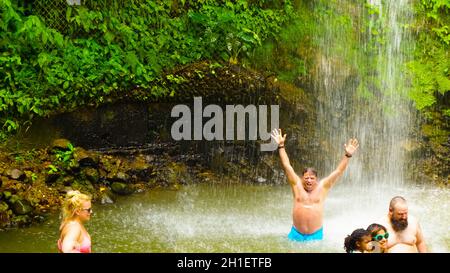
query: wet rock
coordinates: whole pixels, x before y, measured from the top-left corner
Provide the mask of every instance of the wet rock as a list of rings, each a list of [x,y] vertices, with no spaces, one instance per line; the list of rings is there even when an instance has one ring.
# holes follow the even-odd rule
[[[94,168],[89,167],[84,169],[82,171],[86,178],[91,182],[95,184],[96,183],[99,181],[99,172]]]
[[[25,227],[30,225],[32,221],[32,218],[28,215],[20,215],[12,217],[11,222],[13,226],[21,227]]]
[[[413,140],[406,140],[401,142],[401,146],[404,151],[410,155],[408,156],[415,157],[419,157],[425,151],[422,149],[422,145],[418,142]]]
[[[204,171],[202,172],[201,172],[197,175],[199,179],[203,182],[212,182],[212,181],[216,180],[215,174],[210,171]]]
[[[10,199],[12,195],[11,192],[7,191],[5,191],[1,194],[3,195],[2,198],[4,200],[8,200]]]
[[[120,162],[115,161],[111,156],[102,156],[100,160],[101,165],[101,169],[105,171],[107,173],[106,177],[109,179],[111,179],[115,176],[119,169]]]
[[[81,192],[95,193],[96,191],[96,190],[89,180],[81,180],[75,179],[77,180],[74,180],[71,186],[74,190],[78,190]]]
[[[267,179],[264,178],[259,176],[259,178],[258,176],[256,181],[259,183],[263,183],[267,182]]]
[[[0,201],[0,213],[2,212],[6,212],[9,208],[8,204],[6,202]]]
[[[110,174],[108,177],[108,179],[113,181],[124,182],[126,183],[130,181],[130,175],[127,174],[123,172],[118,172],[115,174]]]
[[[43,215],[35,215],[32,219],[33,219],[33,221],[38,223],[42,223],[48,218]]]
[[[109,189],[105,188],[101,188],[100,191],[100,200],[101,204],[112,204],[114,203],[113,194]]]
[[[115,193],[119,194],[120,195],[128,195],[133,193],[134,192],[133,188],[129,185],[124,183],[119,182],[115,182],[111,184],[111,190]]]
[[[125,182],[129,180],[130,176],[127,174],[123,172],[118,172],[116,176],[117,179]]]
[[[60,138],[62,139],[57,139],[53,141],[52,145],[52,149],[55,150],[60,150],[65,151],[69,150],[69,144],[71,144],[71,142],[69,140]]]
[[[10,178],[11,179],[20,181],[24,181],[26,177],[25,173],[18,169],[8,169],[6,172],[6,176]]]
[[[26,215],[32,212],[33,210],[33,209],[29,201],[21,199],[19,199],[12,204],[12,209],[15,214],[20,215]]]
[[[155,176],[155,171],[154,173],[153,168],[149,167],[150,168],[142,169],[132,169],[125,172],[136,180],[143,181],[145,181]]]
[[[76,147],[74,151],[74,159],[79,163],[80,167],[97,167],[99,162],[99,156],[93,152],[89,152],[80,147]]]
[[[45,182],[48,184],[52,184],[56,182],[61,175],[58,173],[50,173],[52,174],[47,174],[46,179],[45,177]]]
[[[16,201],[20,199],[20,197],[18,195],[14,194],[12,194],[8,200],[8,203],[11,205],[15,203]]]
[[[126,171],[126,173],[136,180],[141,181],[145,181],[155,175],[153,171],[153,166],[147,163],[146,157],[140,155],[135,158],[135,160],[130,164],[129,165],[129,170]]]
[[[75,161],[77,160],[72,160],[66,168],[67,172],[72,174],[76,174],[80,172],[81,171],[81,167],[79,163],[79,162]]]
[[[29,183],[33,183],[36,179],[37,181],[38,175],[32,171],[25,170],[24,172],[26,176],[25,182]]]
[[[71,186],[74,181],[74,178],[70,176],[66,176],[62,177],[59,181],[58,179],[58,183],[63,185],[66,186]]]
[[[8,211],[9,209],[8,204],[4,202],[0,202],[0,228],[2,228],[8,226],[10,222],[10,211]]]

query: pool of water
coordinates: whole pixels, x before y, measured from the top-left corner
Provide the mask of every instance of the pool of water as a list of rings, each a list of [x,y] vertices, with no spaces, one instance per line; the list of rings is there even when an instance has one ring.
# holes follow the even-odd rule
[[[122,253],[127,252],[163,253],[169,252],[344,252],[343,243],[345,236],[357,228],[364,228],[382,218],[387,212],[389,200],[396,195],[403,195],[409,202],[410,214],[419,218],[428,247],[432,252],[450,252],[450,237],[449,190],[417,185],[407,185],[394,188],[371,186],[359,188],[341,183],[331,190],[325,204],[324,223],[324,240],[319,242],[305,243],[290,242],[286,237],[291,227],[292,194],[288,185],[203,184],[187,185],[176,191],[161,189],[119,198],[111,205],[93,204],[94,213],[90,222],[85,225],[92,237],[94,252]],[[58,215],[53,215],[45,223],[27,228],[9,230],[0,233],[0,252],[57,252],[56,245],[59,223]]]

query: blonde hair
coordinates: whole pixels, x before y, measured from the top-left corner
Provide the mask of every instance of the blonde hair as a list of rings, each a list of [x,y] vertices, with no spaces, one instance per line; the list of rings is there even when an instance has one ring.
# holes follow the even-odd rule
[[[79,190],[74,190],[67,192],[67,194],[62,207],[62,218],[63,222],[73,217],[75,213],[76,210],[82,208],[82,204],[87,201],[91,201],[91,197],[78,191]]]

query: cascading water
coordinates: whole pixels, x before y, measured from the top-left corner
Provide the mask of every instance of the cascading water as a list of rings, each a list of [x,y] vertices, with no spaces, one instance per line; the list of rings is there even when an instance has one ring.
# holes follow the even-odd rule
[[[370,223],[380,222],[387,215],[389,202],[392,197],[399,195],[404,196],[409,202],[410,213],[425,222],[425,235],[428,240],[434,240],[434,252],[449,248],[438,239],[433,238],[439,234],[448,234],[447,230],[440,230],[441,223],[434,219],[426,218],[430,210],[437,210],[424,201],[429,194],[434,194],[431,189],[420,186],[420,181],[416,181],[407,175],[410,168],[414,168],[414,159],[409,156],[405,148],[411,141],[413,131],[417,125],[414,107],[407,98],[408,80],[406,73],[406,63],[412,59],[414,44],[413,36],[407,26],[413,22],[413,7],[411,1],[406,0],[396,1],[370,0],[365,3],[356,4],[349,1],[331,1],[324,5],[333,12],[323,11],[324,4],[319,0],[316,7],[324,16],[318,16],[326,27],[315,38],[318,46],[317,65],[313,75],[314,90],[317,98],[317,127],[316,136],[325,154],[319,156],[318,169],[325,175],[335,168],[343,154],[343,145],[350,137],[357,137],[360,143],[360,148],[352,159],[344,176],[330,193],[325,205],[326,209],[325,225],[330,228],[328,236],[335,239],[336,246],[348,234],[357,228],[366,228]],[[448,205],[448,200],[441,199],[443,208]],[[439,219],[447,223],[449,217]]]
[[[365,6],[353,6],[359,14],[350,16],[351,11],[343,10],[341,16],[338,8],[336,17],[324,17],[324,24],[329,26],[323,36],[316,37],[321,48],[316,74],[315,85],[318,101],[317,137],[324,145],[324,150],[328,153],[320,167],[324,171],[334,168],[338,159],[334,155],[342,156],[343,143],[351,137],[357,137],[360,143],[360,150],[349,166],[349,183],[355,184],[359,187],[374,183],[395,186],[402,185],[405,181],[406,166],[411,163],[405,155],[402,145],[407,142],[413,123],[412,119],[414,110],[406,95],[408,83],[405,74],[405,63],[410,59],[415,42],[405,26],[412,20],[412,5],[407,1],[392,1],[370,0]],[[345,21],[340,25],[336,25],[336,21]],[[369,7],[373,14],[366,14]],[[346,4],[350,7],[355,4]]]
[[[365,228],[387,214],[389,200],[396,195],[403,195],[409,202],[410,213],[418,217],[421,222],[425,240],[430,250],[436,252],[450,252],[450,236],[449,191],[432,186],[419,185],[406,179],[405,172],[415,162],[409,161],[401,146],[410,135],[410,128],[414,128],[414,111],[405,96],[408,85],[404,70],[405,64],[411,57],[414,41],[406,26],[412,18],[412,4],[406,0],[391,1],[373,0],[361,4],[356,1],[324,1],[318,0],[313,3],[316,15],[321,13],[314,39],[317,43],[316,69],[311,72],[318,103],[317,112],[316,136],[324,153],[319,153],[316,168],[325,175],[333,169],[343,155],[343,143],[351,137],[357,137],[361,144],[359,150],[352,159],[345,174],[330,192],[325,202],[324,225],[324,241],[303,244],[288,241],[287,236],[292,224],[292,193],[288,184],[276,185],[256,185],[223,183],[216,185],[196,184],[182,187],[178,191],[159,189],[118,199],[115,204],[106,206],[94,204],[94,214],[87,228],[93,238],[93,251],[98,252],[343,252],[344,237],[357,228]],[[0,252],[56,252],[59,222],[56,215],[43,225],[29,228],[0,232]],[[288,152],[292,159],[297,155]]]

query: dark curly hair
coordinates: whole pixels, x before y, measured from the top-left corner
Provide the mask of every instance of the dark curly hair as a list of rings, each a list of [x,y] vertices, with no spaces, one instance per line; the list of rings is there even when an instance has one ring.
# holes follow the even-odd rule
[[[347,236],[344,241],[344,248],[347,253],[350,253],[356,251],[362,251],[357,244],[357,242],[361,242],[362,238],[365,236],[370,236],[370,232],[366,230],[361,228],[353,231],[352,234]]]

